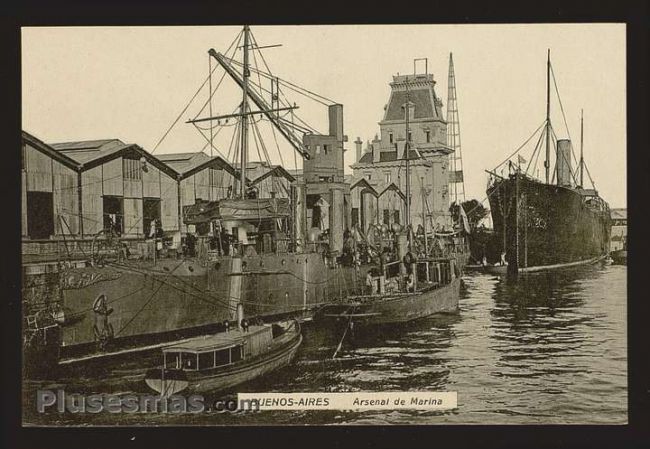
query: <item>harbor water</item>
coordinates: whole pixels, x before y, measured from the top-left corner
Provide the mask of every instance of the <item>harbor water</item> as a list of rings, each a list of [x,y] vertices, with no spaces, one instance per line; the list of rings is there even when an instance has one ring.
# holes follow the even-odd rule
[[[528,274],[513,282],[497,276],[467,273],[464,277],[458,314],[435,316],[406,324],[378,330],[355,329],[346,336],[336,359],[331,359],[342,336],[342,328],[309,323],[304,328],[304,341],[292,366],[242,386],[239,392],[454,391],[458,393],[458,408],[441,412],[409,410],[391,411],[284,411],[184,414],[109,413],[87,414],[61,413],[51,410],[43,414],[36,412],[36,390],[61,388],[71,393],[149,393],[143,382],[119,381],[110,383],[95,376],[83,376],[46,381],[25,381],[24,390],[24,424],[49,425],[123,425],[372,424],[623,424],[627,422],[627,271],[625,266],[599,264],[562,271]]]

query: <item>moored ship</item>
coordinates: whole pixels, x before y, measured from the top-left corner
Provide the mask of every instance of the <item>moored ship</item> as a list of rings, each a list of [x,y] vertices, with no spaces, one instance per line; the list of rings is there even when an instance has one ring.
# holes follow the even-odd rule
[[[537,145],[530,158],[531,162],[538,157],[542,147],[541,142],[545,142],[546,152],[545,163],[545,181],[540,180],[528,173],[531,163],[523,169],[526,160],[518,155],[518,164],[507,160],[507,174],[490,171],[490,183],[487,190],[496,237],[502,244],[505,269],[509,274],[567,267],[594,262],[605,258],[608,253],[610,234],[610,213],[608,204],[599,195],[592,182],[592,189],[584,188],[586,166],[581,145],[579,165],[574,171],[571,164],[575,157],[570,139],[557,139],[550,120],[550,84],[551,70],[550,52],[547,67],[547,116],[542,128]],[[552,145],[555,149],[555,168],[551,170],[550,154]]]
[[[394,248],[399,215],[386,208],[380,218],[380,191],[372,208],[368,201],[363,221],[344,177],[344,151],[343,106],[272,75],[249,28],[245,27],[225,53],[209,50],[209,60],[225,72],[213,89],[213,67],[203,85],[211,90],[207,102],[188,124],[194,125],[211,148],[209,157],[206,152],[155,155],[136,145],[110,139],[49,145],[24,132],[23,262],[25,277],[23,292],[26,368],[35,367],[51,375],[51,365],[65,366],[152,349],[161,344],[221,330],[225,320],[234,320],[243,307],[246,316],[270,321],[288,317],[308,319],[324,304],[363,292],[367,268],[375,266],[387,247]],[[448,202],[429,203],[423,194],[422,222],[427,227],[428,257],[441,257],[450,252],[463,264],[462,236],[440,223],[434,223],[434,212],[446,217]],[[284,95],[289,88],[327,107],[328,130],[321,134],[294,114],[298,106]],[[269,125],[265,136],[277,134],[303,164],[300,174],[271,163],[261,124]],[[213,114],[211,101],[226,76],[241,90],[241,98],[232,114]],[[445,129],[425,129],[427,144],[421,150],[442,159],[431,162],[443,176],[430,172],[426,175],[446,183],[445,160],[449,150],[428,142],[430,131],[445,137]],[[221,129],[233,130],[227,157],[212,142]],[[400,187],[391,182],[385,191],[403,198]],[[430,106],[415,104],[416,111],[432,111],[433,98]],[[439,126],[446,124],[438,112],[431,119]],[[260,162],[248,160],[254,148],[258,151]],[[249,60],[255,51],[264,68]],[[242,52],[241,61],[234,57],[237,50]]]
[[[293,114],[298,107],[287,100],[284,89],[304,90],[250,63],[254,52],[262,59],[259,47],[247,25],[224,54],[210,50],[209,57],[242,92],[234,114],[212,115],[212,98],[218,89],[212,86],[213,67],[202,87],[210,87],[209,98],[191,123],[209,143],[220,128],[232,128],[231,158],[200,154],[155,156],[138,146],[114,139],[49,145],[23,132],[23,242],[25,342],[27,372],[48,371],[57,361],[63,364],[140,350],[160,343],[218,330],[225,320],[234,320],[241,307],[250,318],[263,317],[269,321],[284,316],[308,318],[316,307],[354,287],[358,271],[350,264],[336,263],[342,254],[344,230],[351,227],[348,207],[349,187],[343,180],[343,105],[318,97],[327,108],[328,131],[321,134]],[[278,134],[305,164],[299,181],[279,165],[272,166],[259,122],[267,124],[274,137]],[[251,80],[251,75],[270,80],[272,92]],[[251,163],[248,152],[256,148],[262,162]],[[307,222],[311,219],[320,225],[315,231]],[[241,63],[234,56],[238,50],[242,53]],[[198,117],[204,111],[210,111],[209,117]],[[200,127],[209,124],[209,133]]]

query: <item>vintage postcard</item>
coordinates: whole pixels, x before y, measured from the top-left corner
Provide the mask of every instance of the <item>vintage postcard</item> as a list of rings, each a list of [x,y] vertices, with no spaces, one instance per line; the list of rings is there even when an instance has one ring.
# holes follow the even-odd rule
[[[21,171],[23,426],[118,426],[536,424],[626,424],[628,420],[626,124],[626,29],[624,24],[586,24],[25,27],[21,29],[22,115]]]

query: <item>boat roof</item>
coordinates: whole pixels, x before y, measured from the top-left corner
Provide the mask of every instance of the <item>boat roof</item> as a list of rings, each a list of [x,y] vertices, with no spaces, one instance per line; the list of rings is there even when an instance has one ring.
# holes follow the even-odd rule
[[[247,333],[238,328],[233,329],[228,332],[222,332],[193,338],[182,341],[163,348],[163,352],[206,352],[230,348],[244,343],[250,336],[265,332],[270,332],[271,325],[250,325]]]

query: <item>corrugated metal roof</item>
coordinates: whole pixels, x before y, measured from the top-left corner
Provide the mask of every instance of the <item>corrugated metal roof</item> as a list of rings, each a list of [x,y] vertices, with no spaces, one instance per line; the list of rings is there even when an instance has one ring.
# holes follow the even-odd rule
[[[201,152],[183,152],[181,153],[166,153],[157,155],[158,159],[166,162],[171,161],[186,161],[186,162],[190,160],[194,157],[199,154],[206,154]]]
[[[106,157],[122,150],[130,145],[126,144],[118,139],[104,139],[102,140],[83,141],[71,142],[57,143],[50,145],[56,150],[68,156],[80,164],[84,164],[94,160]]]
[[[31,144],[35,148],[51,157],[56,160],[73,169],[78,170],[79,166],[78,162],[74,159],[58,151],[51,145],[47,144],[33,135],[23,130],[22,133],[22,137],[23,141]]]
[[[189,152],[187,153],[172,153],[157,155],[158,158],[173,169],[180,173],[185,173],[194,169],[211,160],[210,156],[203,152]]]
[[[171,167],[136,144],[127,144],[118,139],[103,139],[101,140],[96,140],[56,143],[51,146],[58,152],[66,155],[81,165],[80,169],[83,171],[94,167],[121,156],[127,152],[144,158],[157,168],[173,178],[177,177],[179,173]]]
[[[101,140],[78,141],[55,143],[50,145],[58,150],[64,151],[79,150],[85,150],[98,149],[108,143],[113,142],[119,142],[123,144],[119,139],[99,139]]]

